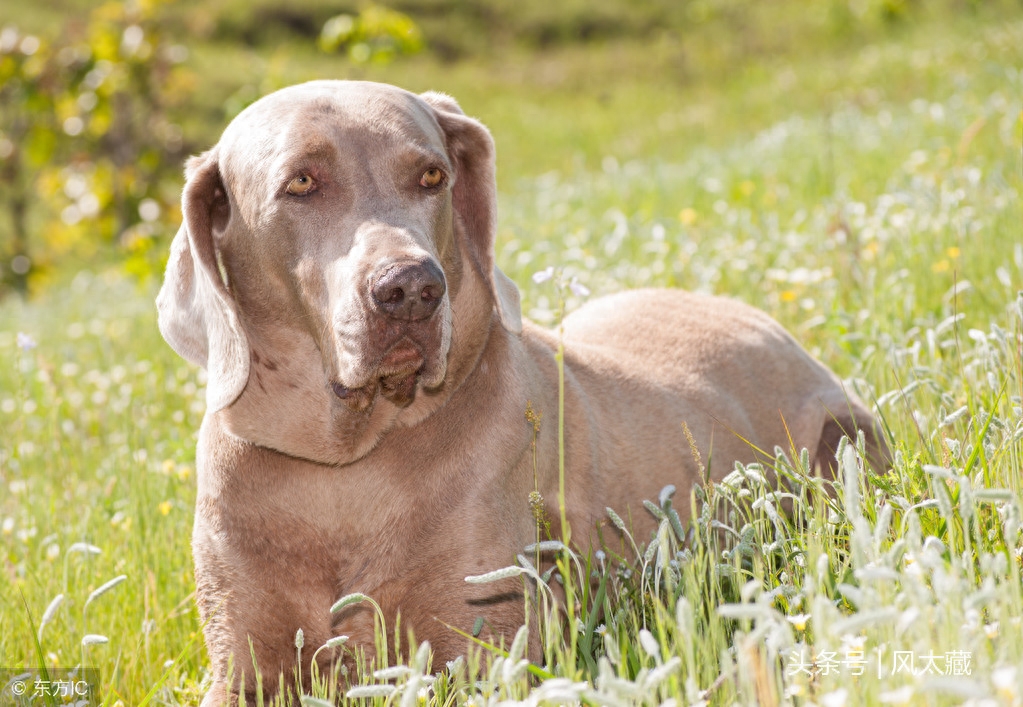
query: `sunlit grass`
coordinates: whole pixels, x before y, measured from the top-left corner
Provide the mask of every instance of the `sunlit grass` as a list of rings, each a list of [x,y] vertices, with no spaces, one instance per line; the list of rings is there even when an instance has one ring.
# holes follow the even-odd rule
[[[704,148],[656,148],[685,129],[670,121],[624,147],[614,125],[592,122],[583,157],[537,177],[516,156],[510,179],[502,181],[498,263],[521,286],[527,316],[554,322],[559,295],[530,275],[553,266],[597,295],[628,287],[667,285],[729,294],[766,309],[873,404],[890,432],[896,460],[893,470],[862,473],[850,448],[835,491],[807,475],[805,460],[780,457],[777,466],[805,482],[786,517],[755,467],[738,471],[718,486],[697,489],[693,523],[673,523],[668,495],[649,501],[662,523],[656,538],[634,538],[639,556],[578,558],[551,546],[543,551],[571,587],[573,626],[557,620],[542,624],[544,664],[527,665],[521,638],[504,652],[484,649],[438,676],[426,653],[403,645],[404,667],[374,676],[375,665],[353,680],[393,703],[488,704],[503,700],[606,703],[769,704],[800,699],[819,704],[952,704],[989,699],[1011,705],[1023,700],[1023,600],[1020,529],[1023,518],[1023,302],[1023,215],[1020,168],[1023,23],[995,24],[960,41],[955,30],[865,49],[847,62],[849,90],[821,98],[798,90],[825,81],[813,58],[761,85],[739,82],[707,100],[713,110],[791,99],[792,109],[744,129],[725,119]],[[206,672],[188,549],[194,493],[194,438],[204,409],[201,374],[175,357],[157,335],[151,289],[106,270],[81,274],[26,305],[8,299],[0,313],[0,668],[97,666],[106,703],[196,704]],[[664,99],[656,96],[618,109],[642,111]],[[524,551],[515,571],[525,575],[536,554]],[[897,655],[917,662],[918,676],[895,663]],[[565,126],[575,117],[566,103],[556,108]],[[567,289],[570,310],[586,297]]]

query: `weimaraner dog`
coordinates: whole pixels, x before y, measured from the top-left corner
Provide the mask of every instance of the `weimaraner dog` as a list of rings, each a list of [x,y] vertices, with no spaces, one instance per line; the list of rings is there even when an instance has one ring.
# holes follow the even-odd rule
[[[198,488],[193,540],[197,598],[215,679],[203,705],[229,703],[240,688],[255,690],[256,664],[267,687],[295,668],[297,629],[305,633],[304,663],[331,636],[348,635],[352,644],[373,652],[373,612],[364,605],[332,615],[331,606],[341,596],[360,591],[376,599],[387,618],[431,643],[436,666],[467,651],[465,636],[482,617],[487,637],[511,636],[524,621],[524,588],[515,579],[480,586],[463,578],[509,565],[538,532],[528,499],[535,483],[548,506],[552,537],[563,538],[558,505],[558,335],[521,319],[517,287],[495,266],[495,167],[493,138],[449,97],[365,82],[319,81],[283,89],[254,103],[231,122],[216,147],[189,161],[183,197],[184,223],[175,238],[158,304],[161,333],[180,355],[208,370],[207,407],[197,448]],[[869,411],[770,317],[737,301],[670,290],[641,290],[596,299],[564,319],[565,503],[573,545],[592,550],[607,505],[630,517],[641,539],[655,526],[641,504],[670,483],[682,490],[675,506],[686,519],[690,488],[701,479],[686,430],[715,478],[776,448],[811,451],[821,468],[833,464],[838,439],[862,428],[872,449],[885,447]],[[526,417],[527,406],[543,416],[537,433]],[[322,668],[341,656],[321,650]]]

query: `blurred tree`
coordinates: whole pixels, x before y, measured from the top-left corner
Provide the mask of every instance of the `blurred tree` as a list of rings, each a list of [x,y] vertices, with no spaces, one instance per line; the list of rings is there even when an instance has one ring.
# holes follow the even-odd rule
[[[164,39],[158,25],[159,0],[135,2],[110,2],[97,7],[84,21],[69,20],[58,39],[48,42],[6,26],[0,33],[0,181],[3,185],[0,204],[9,216],[8,224],[0,224],[0,287],[27,292],[32,282],[42,277],[58,256],[70,253],[90,255],[104,243],[117,242],[127,250],[126,267],[142,275],[159,266],[152,244],[163,216],[176,216],[183,140],[177,119],[194,81],[182,65],[188,51]]]
[[[0,34],[0,105],[4,111],[0,115],[0,179],[4,186],[2,204],[10,219],[8,237],[4,239],[2,252],[4,267],[0,274],[0,284],[7,280],[21,291],[27,290],[27,280],[31,265],[29,254],[29,211],[30,197],[40,172],[50,161],[55,151],[56,118],[54,85],[61,82],[55,76],[56,62],[37,37],[21,36],[12,28],[4,28]]]
[[[349,59],[356,63],[385,63],[400,55],[416,54],[423,49],[422,35],[416,23],[407,15],[380,5],[371,4],[365,7],[357,15],[343,14],[331,18],[324,24],[319,40],[319,47],[326,52],[347,51]]]

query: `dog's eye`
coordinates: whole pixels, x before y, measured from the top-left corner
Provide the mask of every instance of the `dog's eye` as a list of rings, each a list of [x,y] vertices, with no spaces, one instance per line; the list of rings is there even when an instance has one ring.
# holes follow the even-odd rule
[[[445,175],[443,171],[438,168],[430,168],[423,173],[419,181],[421,186],[427,188],[434,188],[439,186],[443,183]]]
[[[286,190],[288,194],[299,196],[305,196],[312,192],[315,186],[315,182],[312,177],[306,173],[291,180],[288,185]]]

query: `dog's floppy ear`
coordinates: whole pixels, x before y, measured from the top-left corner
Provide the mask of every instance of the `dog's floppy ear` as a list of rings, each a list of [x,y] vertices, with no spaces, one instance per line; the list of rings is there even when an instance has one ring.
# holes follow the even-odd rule
[[[214,229],[226,225],[230,208],[218,169],[217,147],[188,161],[182,200],[183,222],[173,241],[163,284],[156,301],[159,314],[159,327],[164,338],[180,356],[205,368],[208,373],[206,401],[209,411],[217,411],[231,404],[241,393],[247,383],[250,356],[247,338],[239,322],[237,307],[221,274],[214,242]]]
[[[434,110],[437,120],[445,135],[449,156],[453,161],[456,172],[453,190],[453,207],[463,226],[474,265],[491,290],[502,325],[510,332],[519,333],[523,329],[519,293],[516,286],[495,264],[494,247],[496,235],[496,176],[494,143],[489,131],[478,121],[465,116],[455,100],[444,94],[428,92],[421,96]]]

